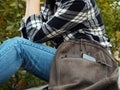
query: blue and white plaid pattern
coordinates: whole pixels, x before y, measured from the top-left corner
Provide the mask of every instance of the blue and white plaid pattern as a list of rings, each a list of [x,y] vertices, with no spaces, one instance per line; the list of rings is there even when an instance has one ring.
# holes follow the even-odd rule
[[[100,13],[96,5],[94,0],[61,0],[60,2],[56,2],[55,9],[53,10],[48,9],[49,5],[45,4],[41,9],[40,15],[33,15],[28,18],[26,22],[23,22],[22,26],[20,27],[26,27],[26,29],[27,37],[31,40],[37,42],[44,42],[52,39],[53,38],[58,38],[58,39],[57,43],[54,39],[53,42],[58,46],[59,41],[64,41],[76,38],[79,38],[80,33],[87,34],[92,37],[93,37],[93,39],[97,41],[101,44],[106,47],[111,47],[111,45],[108,41],[108,39],[105,32],[104,25],[102,21]],[[62,36],[64,38],[61,38]],[[57,5],[57,10],[56,8]],[[59,37],[60,35],[61,37]],[[61,40],[62,39],[64,40]]]

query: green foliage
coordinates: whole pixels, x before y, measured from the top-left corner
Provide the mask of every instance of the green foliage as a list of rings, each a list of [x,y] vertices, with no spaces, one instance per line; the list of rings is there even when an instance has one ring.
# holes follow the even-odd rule
[[[7,39],[12,38],[12,37],[20,35],[20,32],[17,30],[19,30],[21,18],[24,16],[25,8],[25,0],[0,0],[0,42],[2,42]],[[41,4],[43,4],[44,0],[41,0]]]
[[[7,81],[2,85],[0,86],[0,90],[24,90],[22,89],[33,87],[42,85],[46,84],[46,82],[41,80],[38,78],[30,74],[24,70],[20,69],[22,70],[20,70]]]
[[[24,7],[25,7],[22,1],[21,2],[20,4],[18,0],[0,0],[0,38],[1,42],[9,38],[13,37],[17,35],[19,35],[18,29],[19,29],[20,24],[20,20],[24,12]]]
[[[120,32],[119,34],[120,30],[120,24],[119,26],[120,20],[120,1],[118,0],[98,0],[97,2],[99,7],[102,14],[103,22],[104,20],[105,27],[107,34],[111,39],[111,42],[113,46],[113,50],[115,50],[117,46],[118,48],[120,45]]]

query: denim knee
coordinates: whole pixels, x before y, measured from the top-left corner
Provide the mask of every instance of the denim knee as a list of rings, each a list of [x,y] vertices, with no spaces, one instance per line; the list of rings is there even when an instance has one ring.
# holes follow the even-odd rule
[[[1,44],[0,49],[1,47],[0,52],[0,57],[2,55],[10,49],[14,47],[14,50],[16,50],[20,51],[20,47],[21,43],[25,40],[23,38],[19,37],[16,37],[9,39],[3,42],[5,43]]]

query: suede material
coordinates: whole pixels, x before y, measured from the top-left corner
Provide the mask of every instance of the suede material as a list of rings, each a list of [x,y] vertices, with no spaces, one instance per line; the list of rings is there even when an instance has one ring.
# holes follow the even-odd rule
[[[105,48],[98,43],[93,41],[84,39],[79,39],[81,40],[72,40],[62,43],[58,48],[52,64],[50,78],[50,80],[48,88],[50,90],[118,90],[118,83],[117,85],[118,77],[118,67],[115,61],[109,53],[106,48]],[[95,58],[97,60],[95,61],[90,61],[88,57],[88,59],[83,59],[83,54],[87,54]]]

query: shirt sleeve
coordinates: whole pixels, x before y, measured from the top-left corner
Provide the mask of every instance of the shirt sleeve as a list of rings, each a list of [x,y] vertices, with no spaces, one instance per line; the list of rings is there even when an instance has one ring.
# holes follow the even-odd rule
[[[33,19],[34,16],[35,17],[38,19],[39,22],[33,23],[33,24],[31,23],[32,26],[33,24],[39,24],[41,22],[41,25],[44,22],[48,21],[54,13],[54,10],[52,9],[53,8],[53,5],[51,9],[51,6],[50,3],[47,3],[48,0],[46,0],[46,4],[44,4],[43,6],[41,6],[41,12],[40,12],[40,15],[33,15],[28,18],[32,18],[30,20],[28,20],[28,22],[34,22],[34,21],[37,21]],[[20,23],[21,23],[19,30],[21,32],[21,37],[28,39],[28,36],[26,31],[26,21],[24,20],[24,17],[22,19]],[[27,28],[29,28],[29,26]],[[37,18],[37,17],[39,17]],[[38,18],[39,18],[39,19]]]
[[[56,13],[49,19],[46,19],[49,21],[43,22],[42,21],[41,15],[34,15],[30,16],[27,20],[26,25],[26,32],[28,36],[29,39],[36,42],[44,42],[50,40],[50,39],[62,34],[74,27],[80,23],[85,22],[83,21],[87,20],[87,10],[86,12],[87,8],[86,3],[81,0],[76,0],[72,1],[74,0],[69,1],[69,0],[67,2],[63,2],[66,0],[62,0],[60,5],[57,9]],[[45,12],[41,12],[43,13]],[[44,16],[43,14],[42,15]]]
[[[27,36],[26,30],[26,26],[25,23],[24,18],[22,18],[21,23],[21,28],[20,26],[19,30],[21,33],[21,37],[28,39]]]

